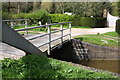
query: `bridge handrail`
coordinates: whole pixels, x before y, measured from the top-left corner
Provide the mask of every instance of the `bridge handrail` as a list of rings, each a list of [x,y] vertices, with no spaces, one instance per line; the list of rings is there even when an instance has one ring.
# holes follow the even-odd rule
[[[55,41],[59,39],[61,39],[60,42],[61,46],[62,45],[64,40],[63,37],[65,37],[69,35],[69,40],[71,40],[71,27],[71,22],[64,22],[60,23],[56,23],[44,25],[37,26],[24,28],[18,29],[14,29],[17,31],[23,31],[27,30],[25,31],[32,29],[38,28],[47,27],[47,29],[48,33],[40,35],[35,36],[27,39],[27,40],[31,40],[41,37],[48,35],[48,42],[45,43],[39,46],[36,46],[39,48],[43,46],[48,44],[48,55],[50,55],[51,51],[51,42]],[[56,33],[58,32],[61,32],[61,36],[57,38],[52,40],[51,38],[51,34]],[[53,25],[60,25],[60,30],[55,31],[51,32],[51,26]],[[64,35],[63,36],[63,31],[67,30],[68,28],[70,30],[70,32],[68,34]],[[69,27],[67,28],[64,28],[63,30],[63,25],[67,23],[68,25],[69,23]]]
[[[65,22],[61,23],[57,23],[44,25],[37,26],[33,27],[24,28],[18,29],[14,29],[17,31],[22,31],[32,29],[36,28],[40,28],[48,26],[56,25],[61,24],[70,23],[72,22]]]
[[[28,20],[30,19],[12,19],[10,20],[1,20],[4,22],[10,22],[10,25],[13,29],[14,27],[15,26],[25,26],[25,28],[28,28]],[[17,21],[20,21],[18,22],[23,21],[26,23],[22,24],[15,24],[13,23]],[[26,29],[25,33],[27,34],[28,32]]]
[[[22,31],[31,29],[43,27],[47,27],[48,29],[47,28],[48,32],[48,33],[40,35],[38,35],[28,39],[29,40],[31,40],[41,37],[48,35],[48,42],[45,43],[39,46],[36,46],[39,48],[43,46],[48,44],[48,55],[50,55],[51,51],[51,42],[55,41],[59,39],[61,39],[60,42],[61,46],[62,45],[64,40],[63,37],[65,37],[69,35],[69,40],[71,40],[71,26],[71,22],[62,22],[64,23],[57,23],[51,24],[43,25],[32,27],[19,29],[15,30],[17,31]],[[57,38],[52,40],[51,38],[51,34],[56,33],[58,32],[61,32],[61,36]],[[51,26],[54,25],[58,25],[59,24],[60,26],[60,30],[59,30],[52,32],[51,31]],[[63,32],[63,31],[67,30],[68,28],[70,31],[68,34],[64,35]],[[64,29],[63,28],[63,24],[67,24],[65,23],[69,24],[69,27]]]
[[[29,19],[14,19],[10,20],[1,20],[5,22],[8,21],[21,21],[25,20],[25,21]]]

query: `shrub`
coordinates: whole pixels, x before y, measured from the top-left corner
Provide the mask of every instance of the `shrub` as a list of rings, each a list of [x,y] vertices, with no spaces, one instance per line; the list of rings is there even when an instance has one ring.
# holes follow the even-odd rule
[[[72,15],[60,14],[49,14],[52,24],[53,23],[65,22],[69,22],[72,21],[72,20],[74,16]]]
[[[16,19],[29,19],[29,24],[38,24],[39,21],[41,21],[43,25],[44,24],[48,21],[48,12],[44,10],[38,10],[33,12],[27,13],[22,13],[13,15],[13,18]]]
[[[2,14],[2,19],[4,20],[13,19],[12,14],[10,13],[5,12],[1,12]]]
[[[26,14],[25,18],[30,20],[31,25],[32,24],[36,24],[40,21],[43,23],[41,24],[45,24],[47,22],[48,18],[48,12],[44,10],[40,10],[30,13]]]
[[[96,28],[95,27],[97,28],[104,27],[108,26],[105,24],[107,23],[107,19],[106,18],[98,17],[83,17],[75,16],[73,20],[72,21],[72,25],[77,26],[81,26],[92,27]]]
[[[120,34],[120,19],[116,21],[116,31],[119,35]]]
[[[13,18],[16,19],[24,19],[25,17],[25,13],[21,13],[13,15]]]

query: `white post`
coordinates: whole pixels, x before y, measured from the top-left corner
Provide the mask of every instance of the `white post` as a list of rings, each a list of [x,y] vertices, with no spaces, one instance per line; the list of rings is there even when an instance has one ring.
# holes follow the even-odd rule
[[[42,24],[40,20],[39,22],[39,26],[43,25]],[[41,31],[41,26],[40,29]]]
[[[48,30],[48,44],[49,42],[48,47],[48,55],[50,55],[51,51],[51,27],[49,26],[47,26]]]
[[[62,46],[63,42],[63,24],[60,25],[61,37],[61,42],[60,42]]]
[[[42,25],[41,21],[39,21],[39,25]]]
[[[45,31],[47,31],[48,26],[44,27],[46,28]],[[46,21],[45,25],[49,24],[47,23]]]
[[[25,28],[28,28],[28,23],[26,19],[25,24]],[[28,32],[29,31],[25,30],[25,34],[28,34]]]
[[[14,26],[12,21],[11,24],[12,29]]]
[[[70,35],[69,40],[71,40],[71,23],[69,23]]]

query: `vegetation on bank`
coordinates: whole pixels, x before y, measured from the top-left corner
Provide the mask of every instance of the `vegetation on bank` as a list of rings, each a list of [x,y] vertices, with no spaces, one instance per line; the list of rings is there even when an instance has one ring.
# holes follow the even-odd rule
[[[7,16],[9,15],[5,13],[3,13],[4,17],[9,17],[7,18],[11,17],[11,19],[28,19],[28,25],[32,25],[34,24],[38,25],[40,21],[42,25],[46,24],[46,23],[50,24],[48,23],[54,23],[67,22],[71,22],[72,24],[72,26],[82,26],[83,28],[86,27],[90,27],[94,28],[95,27],[97,28],[102,27],[106,27],[106,20],[107,22],[106,18],[100,17],[83,17],[71,15],[63,14],[50,14],[47,12],[43,10],[37,10],[39,11],[28,13],[23,13],[12,15]]]
[[[107,19],[102,17],[85,17],[75,16],[72,21],[72,25],[73,25],[77,26],[75,25],[80,26],[87,26],[93,28],[102,28],[107,27]]]
[[[94,34],[90,35],[92,34],[88,35],[82,35],[75,37],[75,38],[80,40],[86,42],[99,45],[113,48],[118,48],[118,44],[120,43],[119,34],[116,32],[107,32],[109,33],[101,34]]]
[[[120,34],[120,19],[116,21],[116,31],[119,35]]]
[[[61,62],[63,61],[56,60],[49,58],[43,57],[32,55],[29,55],[25,56],[18,60],[10,59],[11,58],[6,58],[3,60],[1,60],[2,64],[2,70],[0,70],[1,73],[2,71],[2,78],[40,78],[45,79],[43,78],[52,79],[52,78],[63,79],[76,78],[81,79],[79,78],[93,79],[93,78],[105,80],[108,78],[109,79],[118,78],[114,76],[113,77],[110,73],[102,72],[97,72],[90,70],[82,68],[77,66],[73,66],[73,65],[66,62]]]
[[[43,28],[38,28],[27,30],[29,34],[30,33],[36,34],[42,32],[47,32],[47,28],[45,27],[41,27]],[[73,26],[70,28],[80,28],[91,29],[91,27],[81,26]],[[53,25],[52,27],[51,25],[52,31],[55,31],[56,28],[60,29],[60,25]],[[26,28],[25,26],[14,26],[13,29],[17,29]],[[26,26],[29,27],[39,26],[40,25],[34,24]],[[68,28],[70,27],[66,24],[62,27],[64,28]],[[22,31],[17,32],[19,33],[23,33],[24,35],[25,31],[20,32]]]

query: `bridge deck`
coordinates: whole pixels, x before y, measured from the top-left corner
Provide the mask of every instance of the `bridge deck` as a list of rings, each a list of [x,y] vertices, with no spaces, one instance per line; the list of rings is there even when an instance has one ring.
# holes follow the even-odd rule
[[[1,48],[0,53],[0,59],[3,59],[5,57],[18,58],[25,55],[26,54],[22,51],[13,47],[3,43],[0,45],[0,50]],[[112,31],[116,31],[112,28],[103,28],[99,29],[101,28],[95,29],[77,29],[79,28],[75,29],[73,27],[72,32],[72,36],[74,36],[86,34],[97,34],[99,32],[100,33],[104,33]],[[47,35],[46,37],[40,38],[33,40],[29,41],[31,42],[36,46],[42,45],[43,43],[48,41],[47,38],[48,40]],[[28,39],[32,38],[34,36],[43,35],[41,34],[36,34],[38,35],[34,34],[29,34],[24,36],[26,37],[24,38]],[[47,51],[47,46],[47,45],[40,48],[39,49],[44,52],[46,49]],[[55,33],[53,38],[51,39],[55,39],[57,35],[57,37],[58,37],[60,33]],[[52,42],[52,46],[58,44],[59,41],[60,43],[60,40],[55,41],[53,44]],[[64,33],[64,34],[69,32],[67,31],[65,32]]]
[[[11,57],[10,58],[16,59],[20,58],[20,57],[25,55],[25,51],[24,53],[23,51],[11,46],[4,43],[0,43],[2,44],[0,46],[2,50],[0,50],[0,56],[1,54],[0,59]],[[40,46],[47,42],[48,42],[48,36],[46,36],[34,39],[35,40],[29,40],[30,39],[36,36],[44,35],[42,34],[28,34],[24,36],[26,39],[30,41],[29,42],[33,43],[36,47],[40,47],[38,48],[43,52],[45,52],[48,48],[48,44],[41,47],[38,46]],[[56,38],[60,37],[60,33],[58,32],[59,33],[52,34],[51,39],[52,40],[56,39]],[[60,40],[60,39],[53,42],[51,42],[51,47],[55,47],[53,46],[60,44]],[[67,36],[63,38],[65,39],[63,40],[67,40],[69,37],[69,36]]]

